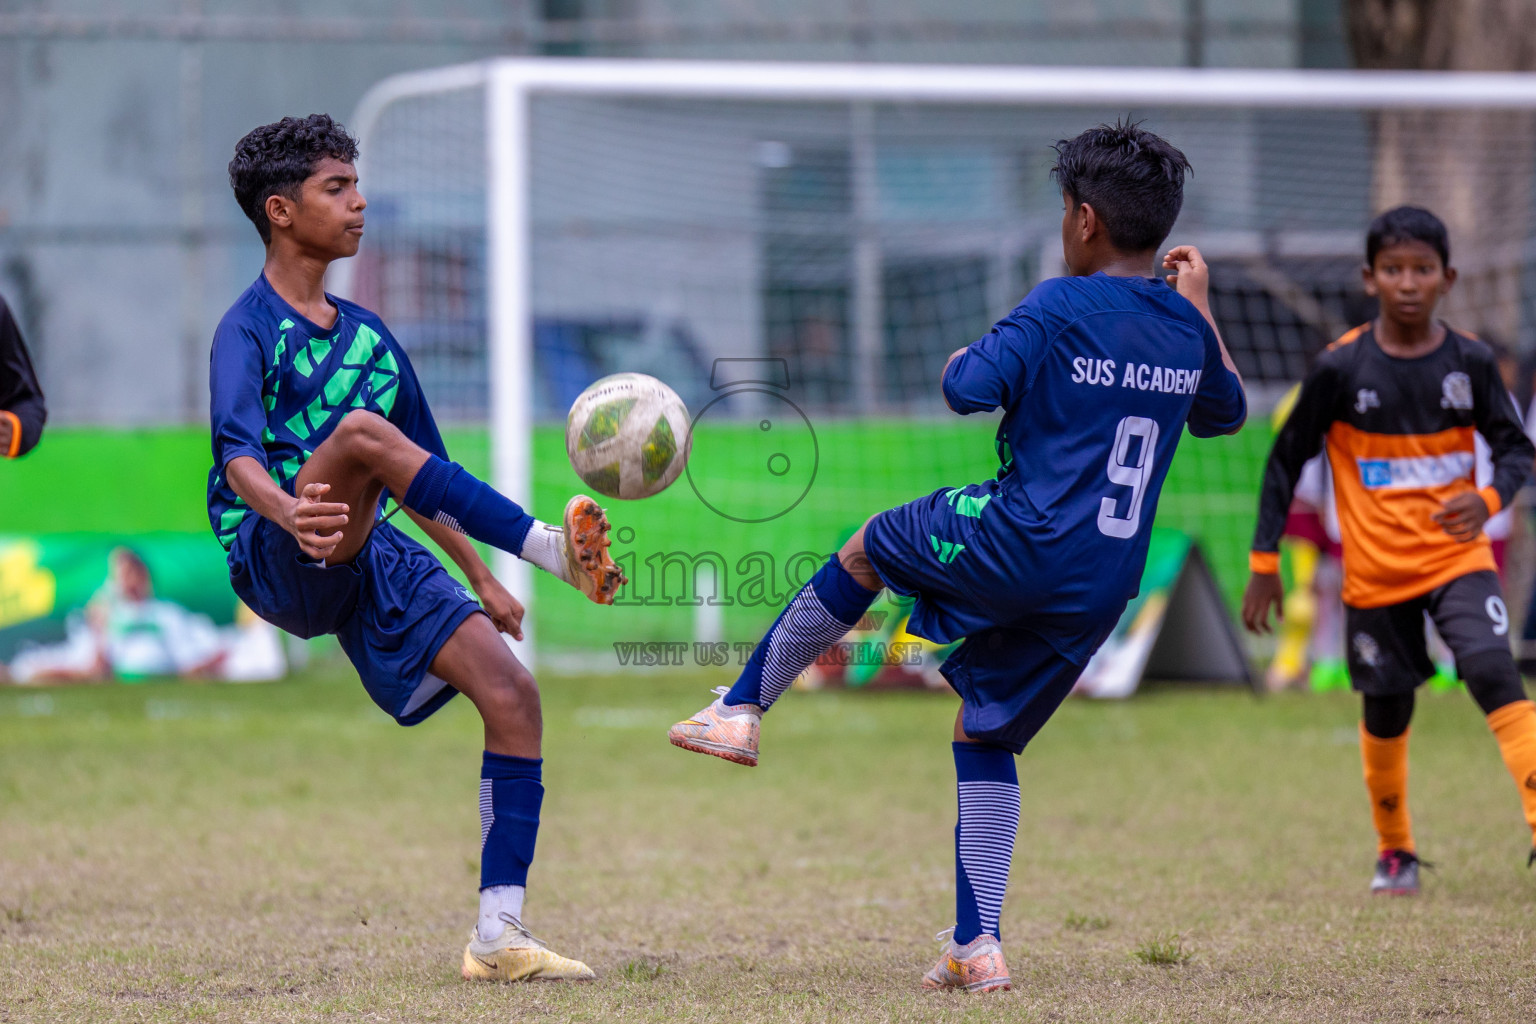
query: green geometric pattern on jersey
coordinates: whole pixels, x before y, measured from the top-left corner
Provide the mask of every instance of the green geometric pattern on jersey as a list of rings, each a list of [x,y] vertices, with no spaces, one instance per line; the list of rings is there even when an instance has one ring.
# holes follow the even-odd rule
[[[275,441],[274,426],[282,426],[302,443],[350,410],[372,406],[382,415],[388,417],[397,399],[399,367],[396,359],[376,330],[360,324],[339,364],[333,368],[322,389],[306,407],[280,425],[270,421],[278,392],[289,372],[310,379],[331,354],[341,334],[297,343],[290,354],[286,334],[295,324],[286,318],[279,326],[281,333],[271,365],[264,374],[263,401],[270,419],[263,431],[263,442]],[[240,524],[251,511],[244,501],[237,498],[234,506],[222,513],[217,537],[226,549],[231,547]],[[314,451],[305,447],[302,452],[268,468],[272,480],[286,488]]]
[[[942,564],[951,564],[965,549],[965,545],[941,539],[930,534],[930,542],[933,550]]]
[[[951,488],[946,493],[946,501],[958,515],[974,518],[980,518],[982,512],[991,499],[992,495],[985,495],[980,498],[962,493],[960,488]]]
[[[996,476],[1000,481],[1014,469],[1014,459],[1010,444],[1007,440],[1003,424],[999,423],[994,440],[994,446],[999,465]]]

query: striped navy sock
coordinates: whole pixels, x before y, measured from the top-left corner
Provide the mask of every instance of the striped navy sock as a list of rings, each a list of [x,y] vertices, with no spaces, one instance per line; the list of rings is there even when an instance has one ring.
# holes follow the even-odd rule
[[[1020,797],[1014,755],[1005,748],[983,744],[953,742],[958,787],[959,816],[955,831],[957,885],[955,943],[962,946],[984,933],[1000,938],[999,918],[1007,886],[1020,813]]]
[[[873,602],[879,591],[870,591],[850,576],[835,553],[794,597],[753,652],[739,679],[722,701],[726,705],[756,704],[766,711],[813,662],[847,634]]]
[[[483,757],[480,802],[482,845],[481,888],[506,885],[524,886],[534,853],[544,790],[541,781],[542,758],[526,758],[485,751]]]
[[[515,503],[453,462],[448,462],[430,454],[399,502],[424,518],[431,519],[480,541],[515,555],[520,554],[526,537],[535,522],[534,518]]]

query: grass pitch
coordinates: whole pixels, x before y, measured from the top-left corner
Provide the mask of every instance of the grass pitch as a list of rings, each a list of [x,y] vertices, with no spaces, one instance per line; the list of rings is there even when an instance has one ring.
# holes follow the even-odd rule
[[[1263,699],[1214,691],[1153,692],[1121,705],[1070,701],[1020,761],[1023,818],[1003,930],[1015,991],[987,997],[921,994],[916,983],[938,953],[930,935],[951,921],[953,785],[947,738],[955,702],[934,694],[790,694],[766,721],[763,768],[749,770],[668,747],[665,726],[706,702],[712,676],[545,679],[547,801],[526,916],[535,932],[599,971],[590,986],[474,986],[458,979],[458,959],[475,910],[479,729],[472,708],[457,700],[425,726],[400,730],[371,706],[348,670],[334,665],[272,687],[156,685],[0,694],[0,1021],[435,1021],[1091,1021],[1536,1020],[1536,878],[1524,868],[1527,835],[1491,736],[1465,694],[1424,695],[1414,731],[1412,792],[1421,852],[1437,864],[1420,899],[1372,899],[1364,893],[1374,851],[1357,758],[1354,699],[1344,695]]]

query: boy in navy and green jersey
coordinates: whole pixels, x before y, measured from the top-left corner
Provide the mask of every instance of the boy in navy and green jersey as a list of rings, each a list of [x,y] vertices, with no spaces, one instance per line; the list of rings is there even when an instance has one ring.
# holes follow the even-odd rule
[[[222,466],[241,453],[263,460],[276,484],[290,491],[301,467],[340,418],[353,409],[366,409],[390,420],[412,443],[446,460],[446,450],[409,361],[377,315],[344,299],[332,297],[337,319],[327,329],[313,323],[282,299],[262,274],[224,315],[215,334],[211,367],[215,460],[209,483],[209,515],[217,537],[227,551],[234,545],[241,524],[254,514],[224,478]]]
[[[474,703],[486,726],[479,799],[482,838],[480,916],[460,964],[466,979],[590,979],[591,969],[545,948],[522,924],[524,887],[535,844],[543,792],[538,687],[497,633],[521,637],[522,606],[493,577],[465,535],[501,548],[552,572],[600,604],[610,604],[623,578],[607,553],[607,518],[590,498],[578,495],[567,505],[562,526],[547,526],[451,462],[406,355],[376,314],[323,291],[326,265],[358,252],[366,204],[357,189],[354,140],[326,115],[314,115],[258,127],[239,142],[229,173],[236,197],[268,247],[263,272],[219,323],[212,347],[210,380],[213,462],[207,486],[210,523],[227,552],[232,588],[254,612],[298,637],[335,633],[372,699],[404,726],[421,722],[460,691]],[[428,550],[379,516],[389,495],[465,573],[475,596],[458,584]]]
[[[1534,842],[1527,863],[1536,863],[1536,706],[1527,698],[1507,640],[1510,625],[1485,524],[1529,480],[1536,451],[1524,432],[1489,346],[1434,319],[1435,305],[1456,281],[1445,225],[1424,208],[1398,207],[1376,218],[1367,233],[1363,284],[1380,303],[1380,316],[1344,334],[1319,356],[1275,442],[1264,475],[1243,616],[1251,631],[1269,631],[1269,612],[1281,608],[1278,543],[1303,464],[1323,450],[1331,467],[1343,550],[1346,648],[1351,684],[1363,696],[1360,732],[1363,768],[1379,845],[1370,891],[1392,895],[1418,892],[1420,874],[1407,801],[1408,737],[1417,687],[1436,673],[1426,649],[1424,619],[1427,614],[1455,656],[1457,671],[1485,716],[1519,792]],[[1480,434],[1490,448],[1494,474],[1488,486],[1476,488],[1475,440]]]
[[[999,921],[1018,823],[1020,793],[1014,760],[1065,698],[1140,586],[1159,492],[1185,426],[1197,437],[1236,432],[1247,417],[1244,392],[1206,306],[1208,271],[1194,247],[1176,247],[1160,263],[1177,278],[1148,276],[1180,209],[1187,162],[1177,148],[1134,125],[1104,125],[1059,143],[1055,177],[1064,197],[1063,254],[1071,275],[1044,281],[985,336],[951,355],[939,379],[945,403],[958,415],[1003,410],[996,443],[1002,466],[994,480],[946,488],[871,517],[792,600],[755,651],[734,687],[669,733],[674,745],[755,766],[761,718],[800,673],[851,629],[883,587],[917,599],[906,629],[939,644],[964,640],[940,669],[963,701],[953,732],[959,813],[956,829],[956,924],[944,955],[923,980],[923,987],[990,991],[1011,986],[1000,945]]]

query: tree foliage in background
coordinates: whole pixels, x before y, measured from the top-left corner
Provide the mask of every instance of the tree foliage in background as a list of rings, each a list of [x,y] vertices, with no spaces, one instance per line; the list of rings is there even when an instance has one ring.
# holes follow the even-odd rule
[[[1446,317],[1459,325],[1515,342],[1520,323],[1521,270],[1530,233],[1532,177],[1536,169],[1536,117],[1524,111],[1402,111],[1383,112],[1375,116],[1372,200],[1377,211],[1406,202],[1426,206],[1441,215],[1451,231],[1454,258],[1466,276],[1447,304]],[[1536,3],[1531,0],[1345,0],[1347,27],[1354,64],[1364,69],[1463,71],[1526,71],[1536,68]]]

